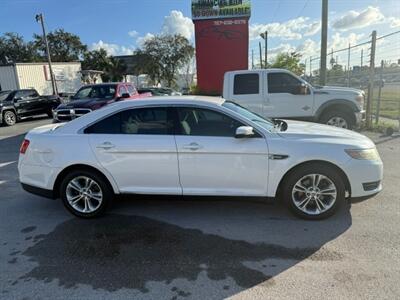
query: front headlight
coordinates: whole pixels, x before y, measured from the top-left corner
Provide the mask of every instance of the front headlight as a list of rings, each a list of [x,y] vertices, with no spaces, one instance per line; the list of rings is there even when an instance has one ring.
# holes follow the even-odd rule
[[[345,152],[351,157],[355,159],[362,160],[380,160],[380,157],[378,152],[375,147],[370,149],[346,149]]]
[[[362,110],[364,105],[364,101],[365,99],[364,95],[357,95],[355,98],[356,102],[359,104],[359,108]]]

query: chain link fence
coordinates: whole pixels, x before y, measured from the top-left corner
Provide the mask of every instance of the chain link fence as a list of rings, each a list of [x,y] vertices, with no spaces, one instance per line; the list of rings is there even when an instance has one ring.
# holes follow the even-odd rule
[[[327,56],[327,85],[357,88],[365,91],[370,104],[369,110],[367,100],[365,104],[369,117],[368,125],[378,124],[378,122],[385,123],[389,126],[396,127],[400,127],[400,30],[386,35],[377,36],[376,32],[372,32],[370,40],[356,45],[350,45],[346,48],[340,49],[331,49]],[[305,74],[305,78],[312,84],[319,84],[320,57],[309,57],[304,62],[306,67]]]

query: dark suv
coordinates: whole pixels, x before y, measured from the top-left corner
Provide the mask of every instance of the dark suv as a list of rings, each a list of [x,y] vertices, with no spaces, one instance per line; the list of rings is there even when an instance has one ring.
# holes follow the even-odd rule
[[[28,117],[36,115],[46,114],[50,117],[52,117],[52,110],[60,104],[59,98],[55,96],[40,96],[38,92],[34,89],[22,89],[18,90],[0,91],[0,124],[4,124],[8,126],[12,126],[19,120],[22,118]]]

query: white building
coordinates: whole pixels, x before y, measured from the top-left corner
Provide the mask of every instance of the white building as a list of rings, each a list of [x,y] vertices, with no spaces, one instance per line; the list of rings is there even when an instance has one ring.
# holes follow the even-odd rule
[[[48,95],[52,94],[52,87],[50,74],[48,64],[44,62],[45,63],[18,63],[0,66],[0,86],[1,90],[9,90],[31,88],[35,89],[42,95]],[[52,64],[54,76],[56,80],[58,92],[65,92],[74,93],[82,85],[81,76],[81,62],[56,62]]]

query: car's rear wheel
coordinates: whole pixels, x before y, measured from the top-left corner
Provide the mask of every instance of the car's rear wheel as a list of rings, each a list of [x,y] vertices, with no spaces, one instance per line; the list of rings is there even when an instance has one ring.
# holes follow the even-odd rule
[[[16,114],[12,111],[5,111],[3,114],[3,120],[4,124],[8,126],[12,126],[16,124],[17,118]]]
[[[70,212],[79,217],[86,218],[91,218],[103,215],[112,199],[113,195],[112,191],[107,181],[101,176],[99,174],[84,170],[76,170],[66,175],[62,181],[60,187],[60,194],[64,205]]]
[[[339,110],[332,110],[334,111],[329,111],[323,114],[320,119],[321,123],[341,128],[347,129],[351,129],[355,126],[354,118],[350,117],[352,116],[346,112]]]
[[[286,204],[293,213],[300,217],[313,220],[318,219],[323,219],[333,215],[338,208],[345,199],[345,187],[342,179],[339,173],[333,168],[327,165],[317,164],[308,164],[310,165],[301,166],[290,173],[283,183],[283,197]]]

